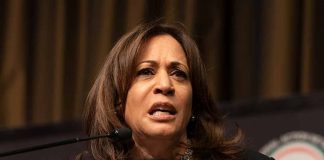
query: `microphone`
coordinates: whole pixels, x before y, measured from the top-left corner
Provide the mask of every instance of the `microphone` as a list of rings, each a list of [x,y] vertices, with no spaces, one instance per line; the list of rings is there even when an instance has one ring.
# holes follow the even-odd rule
[[[33,146],[5,152],[1,153],[0,152],[0,157],[3,157],[16,154],[38,150],[43,149],[69,144],[85,141],[102,138],[108,138],[114,141],[118,141],[125,140],[131,138],[132,133],[130,129],[128,128],[119,128],[121,129],[116,129],[106,134],[102,135],[94,136],[83,138],[74,138],[56,142],[45,144]]]

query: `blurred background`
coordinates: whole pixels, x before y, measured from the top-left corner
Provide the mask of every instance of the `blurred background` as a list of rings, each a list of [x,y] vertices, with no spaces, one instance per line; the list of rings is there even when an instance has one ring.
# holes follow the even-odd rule
[[[162,18],[170,22],[182,22],[198,44],[203,59],[207,67],[209,84],[215,98],[219,103],[220,108],[227,114],[230,120],[238,123],[247,134],[247,145],[268,155],[274,155],[274,148],[270,149],[266,146],[287,133],[297,132],[318,136],[320,140],[324,134],[323,122],[324,104],[324,1],[318,0],[209,0],[203,1],[191,0],[30,0],[1,0],[0,5],[0,138],[0,151],[22,147],[52,140],[84,134],[82,130],[82,112],[87,95],[110,49],[119,38],[138,24]],[[50,159],[50,155],[66,157],[83,148],[79,146],[66,146],[55,150],[21,154],[11,159]],[[318,149],[319,155],[324,156],[324,141],[308,143]]]

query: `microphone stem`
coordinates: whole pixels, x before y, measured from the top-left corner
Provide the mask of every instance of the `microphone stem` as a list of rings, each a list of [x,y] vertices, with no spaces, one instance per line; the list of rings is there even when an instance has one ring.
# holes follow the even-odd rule
[[[90,137],[84,138],[74,138],[57,142],[45,144],[35,146],[24,148],[19,149],[17,150],[9,151],[1,153],[0,152],[0,157],[4,157],[7,156],[21,153],[28,152],[36,150],[44,149],[58,146],[80,142],[94,139],[110,137],[110,134],[105,134],[107,135],[102,135]]]

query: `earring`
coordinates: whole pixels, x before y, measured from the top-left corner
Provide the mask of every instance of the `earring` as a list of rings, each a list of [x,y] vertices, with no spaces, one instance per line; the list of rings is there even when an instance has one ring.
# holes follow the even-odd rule
[[[194,115],[193,114],[190,118],[189,122],[187,126],[187,135],[189,139],[194,137],[195,133],[196,125],[197,117]]]
[[[195,122],[196,120],[196,116],[194,115],[192,115],[190,119],[190,122]]]

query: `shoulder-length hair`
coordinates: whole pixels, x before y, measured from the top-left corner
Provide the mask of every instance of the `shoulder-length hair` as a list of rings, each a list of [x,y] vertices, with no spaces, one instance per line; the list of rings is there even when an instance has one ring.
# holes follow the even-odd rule
[[[108,55],[103,67],[98,76],[88,96],[85,114],[86,129],[88,135],[96,135],[106,133],[116,128],[127,126],[124,119],[124,112],[128,91],[135,76],[135,63],[140,54],[143,47],[150,38],[160,35],[169,35],[176,39],[181,45],[185,53],[189,69],[189,77],[192,87],[193,94],[192,111],[196,118],[195,121],[189,122],[187,129],[188,135],[192,142],[192,147],[194,151],[194,157],[199,159],[203,157],[229,159],[235,158],[241,150],[238,144],[240,140],[240,133],[231,138],[226,138],[225,133],[225,128],[223,124],[223,118],[216,106],[208,89],[206,77],[206,71],[200,56],[198,48],[195,42],[186,32],[184,28],[181,24],[169,24],[160,21],[140,25],[125,35],[117,42]],[[95,159],[123,159],[127,157],[128,152],[133,145],[132,141],[126,144],[115,143],[107,139],[99,139],[90,142],[90,151]]]

